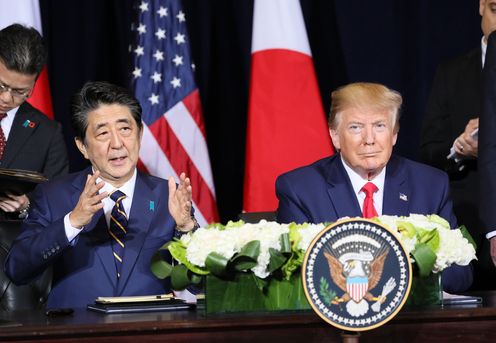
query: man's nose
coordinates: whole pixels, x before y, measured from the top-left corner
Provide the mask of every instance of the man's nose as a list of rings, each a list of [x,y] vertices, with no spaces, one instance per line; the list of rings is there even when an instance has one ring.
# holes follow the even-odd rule
[[[366,144],[373,144],[375,141],[375,134],[372,126],[366,126],[362,132],[363,132],[363,139]]]
[[[122,139],[119,134],[116,130],[112,130],[111,133],[111,147],[116,149],[121,147],[122,145]]]

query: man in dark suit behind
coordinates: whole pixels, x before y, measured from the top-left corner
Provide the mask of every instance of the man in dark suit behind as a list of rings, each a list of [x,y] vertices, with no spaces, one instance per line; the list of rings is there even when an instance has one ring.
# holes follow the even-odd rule
[[[4,145],[0,150],[0,168],[21,169],[40,172],[50,179],[68,173],[68,158],[60,124],[49,119],[42,113],[26,102],[32,91],[36,80],[45,64],[47,54],[40,35],[35,29],[14,24],[0,30],[0,145]],[[25,195],[9,195],[0,196],[0,212],[17,213],[15,217],[25,212],[29,206],[29,198]]]
[[[165,243],[177,235],[195,229],[198,224],[193,216],[190,181],[182,172],[178,188],[172,177],[168,181],[138,172],[136,168],[143,131],[141,116],[141,107],[136,99],[124,89],[104,82],[90,82],[85,85],[76,98],[72,120],[77,147],[92,166],[85,170],[38,186],[33,193],[32,205],[24,222],[21,233],[13,244],[5,264],[6,274],[17,284],[27,283],[39,276],[48,266],[53,265],[53,285],[47,301],[47,307],[84,307],[100,296],[124,296],[162,294],[170,291],[166,282],[155,277],[150,270],[151,257]],[[118,191],[123,192],[116,198],[112,195]],[[124,217],[127,224],[121,222]]]
[[[485,63],[488,36],[496,27],[496,0],[480,0],[479,11],[482,18],[481,25],[483,33],[480,46],[461,56],[440,64],[436,73],[423,122],[420,145],[420,156],[422,161],[447,172],[450,179],[450,185],[454,208],[459,223],[465,225],[477,244],[477,254],[478,260],[474,262],[474,283],[471,289],[496,289],[496,271],[490,257],[489,250],[489,243],[485,237],[485,230],[482,226],[479,211],[479,198],[478,183],[480,175],[478,169],[478,135],[473,133],[479,126],[479,117],[481,113],[482,69]],[[447,158],[451,148],[456,154],[456,158]]]
[[[339,153],[306,166],[279,176],[276,182],[276,191],[279,202],[277,213],[277,220],[284,223],[293,222],[332,222],[345,216],[356,217],[369,217],[381,215],[437,214],[449,221],[452,228],[456,228],[457,223],[449,196],[448,178],[446,174],[434,168],[392,155],[392,151],[397,139],[399,128],[399,111],[402,101],[400,94],[381,85],[370,83],[354,83],[341,88],[332,93],[331,110],[329,121],[330,132],[333,143]],[[446,291],[456,292],[466,290],[472,282],[472,273],[471,266],[460,266],[454,265],[443,271],[443,286]],[[371,211],[370,201],[374,203]]]

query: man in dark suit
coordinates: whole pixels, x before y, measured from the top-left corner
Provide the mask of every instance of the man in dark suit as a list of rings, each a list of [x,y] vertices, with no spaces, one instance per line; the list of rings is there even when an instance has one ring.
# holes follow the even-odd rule
[[[402,101],[400,94],[381,85],[370,83],[355,83],[343,87],[332,93],[331,110],[329,121],[330,133],[338,154],[279,176],[276,182],[276,191],[279,201],[277,220],[284,223],[293,222],[332,222],[342,217],[349,216],[354,217],[359,216],[370,217],[381,215],[437,214],[449,221],[454,229],[457,223],[449,196],[448,178],[446,174],[434,168],[392,155],[392,151],[397,139],[399,127],[399,111]],[[453,292],[462,291],[468,288],[472,281],[471,267],[452,266],[443,273],[443,285],[445,290]]]
[[[26,102],[31,93],[37,78],[45,64],[47,54],[40,35],[35,29],[13,24],[0,31],[0,168],[21,169],[40,172],[50,179],[68,173],[68,160],[60,124],[49,119],[39,111]],[[0,212],[19,213],[25,212],[29,206],[29,198],[25,195],[6,194],[0,197]]]
[[[420,145],[420,156],[422,161],[447,172],[450,179],[451,194],[453,199],[454,211],[459,223],[465,225],[477,244],[477,254],[478,260],[474,262],[474,283],[471,289],[496,289],[496,271],[491,260],[489,252],[489,243],[485,237],[485,229],[482,225],[479,213],[479,202],[478,181],[480,176],[478,170],[478,142],[477,135],[473,133],[479,126],[479,117],[481,113],[482,71],[485,60],[488,35],[496,28],[496,15],[493,11],[496,6],[496,0],[480,0],[479,11],[482,18],[481,24],[483,35],[480,47],[454,59],[443,63],[439,66],[434,79],[426,112],[424,117]],[[456,158],[447,158],[451,150],[456,153]]]
[[[486,230],[486,237],[489,241],[490,245],[490,254],[493,264],[496,265],[496,218],[495,213],[496,207],[496,26],[492,26],[495,30],[488,36],[487,61],[483,74],[483,83],[482,110],[480,120],[481,124],[480,131],[480,152],[479,156],[480,178],[479,190],[481,195],[480,208],[480,214],[483,228]]]
[[[103,82],[92,82],[85,85],[76,98],[72,120],[78,148],[92,166],[85,170],[38,186],[33,195],[32,205],[23,226],[23,231],[13,244],[5,264],[6,274],[17,284],[26,283],[37,277],[48,265],[53,265],[53,286],[47,302],[47,307],[83,307],[92,302],[99,296],[125,296],[155,294],[162,294],[169,291],[168,284],[151,273],[150,264],[153,254],[175,235],[192,230],[198,225],[192,214],[191,190],[190,179],[181,174],[178,188],[172,177],[168,181],[139,173],[136,168],[143,131],[141,116],[141,107],[136,99],[122,88]]]

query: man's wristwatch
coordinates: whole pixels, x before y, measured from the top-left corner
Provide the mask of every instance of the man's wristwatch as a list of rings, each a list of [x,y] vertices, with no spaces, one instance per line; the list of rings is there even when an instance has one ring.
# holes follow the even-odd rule
[[[29,207],[29,203],[28,206],[25,208],[19,211],[18,219],[19,217],[19,219],[23,219],[27,218],[28,214]]]
[[[176,225],[175,231],[175,235],[176,237],[180,237],[180,236],[189,232],[193,232],[197,230],[200,226],[195,217],[191,217],[194,223],[194,225],[192,229],[187,231],[182,230]]]
[[[192,229],[186,231],[179,228],[180,227],[176,225],[176,229],[177,231],[185,233],[190,232],[197,230],[200,226],[195,217],[191,217],[191,218],[194,223],[194,225]]]

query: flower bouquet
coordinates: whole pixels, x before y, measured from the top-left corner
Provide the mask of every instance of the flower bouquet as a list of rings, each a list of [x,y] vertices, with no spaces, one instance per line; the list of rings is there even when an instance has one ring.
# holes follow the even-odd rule
[[[177,264],[173,265],[164,260],[160,251],[153,258],[151,268],[154,274],[160,278],[170,277],[172,287],[178,290],[205,280],[207,313],[220,312],[304,309],[310,308],[303,291],[300,273],[305,253],[311,242],[326,226],[325,224],[280,224],[263,220],[255,224],[244,223],[243,221],[230,222],[225,225],[213,224],[184,235],[180,239],[169,242],[160,249],[168,250]],[[445,220],[437,216],[412,215],[408,217],[381,216],[374,219],[390,228],[392,232],[397,232],[417,267],[419,276],[424,277],[437,273],[453,263],[467,265],[475,256],[475,249],[464,236],[470,237],[464,230],[450,230],[449,225]]]
[[[454,230],[450,229],[450,223],[437,215],[426,215],[412,214],[407,217],[392,216],[384,215],[373,219],[386,226],[393,232],[398,233],[405,248],[410,255],[413,266],[414,275],[407,305],[427,305],[440,304],[442,299],[441,271],[453,264],[464,266],[468,265],[472,259],[476,259],[475,250],[476,245],[466,228],[462,226]]]

